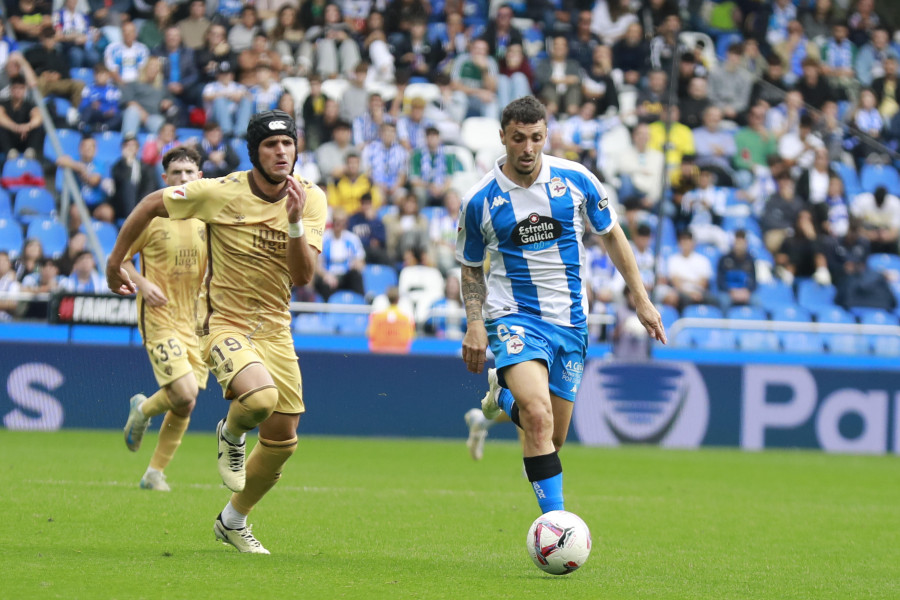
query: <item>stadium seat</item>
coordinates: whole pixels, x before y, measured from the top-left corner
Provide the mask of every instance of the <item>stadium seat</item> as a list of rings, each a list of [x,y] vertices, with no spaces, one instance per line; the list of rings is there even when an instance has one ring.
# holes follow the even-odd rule
[[[869,344],[865,336],[851,333],[827,333],[822,335],[825,344],[831,354],[854,355],[865,355],[869,353]]]
[[[99,241],[105,255],[109,254],[114,246],[118,233],[117,227],[107,222],[92,220],[91,226]]]
[[[875,355],[882,356],[896,357],[900,356],[900,336],[886,335],[878,335],[871,338],[872,346],[872,351]]]
[[[532,58],[536,57],[542,53],[546,52],[545,36],[543,30],[537,27],[533,27],[526,30],[522,31],[523,41],[523,49],[527,57]]]
[[[94,76],[92,68],[82,67],[80,68],[70,68],[70,76],[72,79],[79,80],[85,83],[86,87],[92,85],[94,81]]]
[[[667,247],[677,247],[677,233],[672,219],[668,217],[663,217],[660,232],[662,246]]]
[[[56,212],[56,203],[51,193],[43,187],[31,187],[22,189],[15,194],[14,209],[14,214],[19,221],[24,224],[28,224],[33,220],[53,217]]]
[[[673,342],[676,347],[690,348],[695,346],[694,336],[698,329],[694,328],[684,328],[675,335]]]
[[[176,128],[176,139],[183,143],[187,143],[193,141],[197,144],[199,144],[203,137],[203,129],[199,128],[183,127]]]
[[[407,101],[416,98],[420,98],[424,100],[428,103],[439,101],[441,96],[440,87],[433,83],[409,83],[404,90],[404,100]]]
[[[820,307],[825,307],[834,305],[834,298],[836,294],[836,288],[832,285],[821,285],[810,279],[801,279],[797,284],[797,298],[798,304],[810,310]]]
[[[856,316],[861,324],[870,325],[898,325],[898,316],[877,308],[865,307],[851,307],[850,312]]]
[[[736,331],[737,344],[739,349],[744,351],[773,352],[780,350],[780,342],[778,336],[775,332],[768,331],[746,330]]]
[[[38,219],[31,221],[27,228],[26,239],[36,239],[40,241],[43,250],[44,256],[56,259],[62,255],[66,248],[68,241],[68,233],[65,227],[55,219]]]
[[[856,323],[856,317],[841,307],[836,305],[834,306],[820,307],[812,311],[816,321],[820,323],[841,324],[852,324]]]
[[[448,41],[448,36],[446,23],[442,22],[429,22],[427,28],[427,36],[429,40],[443,44]],[[442,18],[440,13],[433,11],[431,14],[431,19]],[[434,3],[432,3],[432,8],[434,7]]]
[[[860,172],[860,184],[863,191],[870,192],[874,192],[878,187],[883,186],[891,193],[895,195],[900,194],[900,176],[895,168],[889,165],[864,164]]]
[[[245,140],[238,138],[232,138],[230,143],[233,149],[240,159],[240,163],[238,167],[239,170],[248,170],[252,169],[252,164],[250,161],[247,145]]]
[[[302,107],[310,92],[310,87],[308,79],[304,77],[286,77],[280,80],[282,85],[294,99],[295,106]]]
[[[722,229],[727,232],[734,232],[738,230],[744,230],[749,233],[755,234],[757,237],[761,237],[761,231],[760,226],[756,218],[751,216],[724,216],[722,223]]]
[[[56,133],[62,149],[62,154],[74,158],[78,158],[78,148],[81,137],[81,135],[78,131],[70,129],[57,129]],[[44,158],[49,162],[54,163],[58,157],[54,147],[50,141],[50,137],[46,135],[43,148]]]
[[[761,306],[771,311],[777,307],[794,305],[795,301],[794,294],[791,286],[777,280],[769,284],[764,284],[757,287],[756,294],[757,300]]]
[[[863,191],[859,180],[859,176],[855,167],[842,162],[832,162],[831,167],[840,177],[844,185],[845,193],[847,198],[852,198]]]
[[[398,277],[396,272],[392,267],[383,265],[371,264],[367,264],[364,268],[362,273],[363,277],[364,286],[367,295],[377,296],[386,292],[389,287],[398,285]]]
[[[718,307],[711,305],[698,304],[694,305],[689,305],[682,310],[682,318],[698,318],[715,319],[723,317],[722,311]]]
[[[343,290],[334,293],[329,297],[328,302],[330,304],[364,305],[367,303],[364,297],[352,291]]]
[[[713,274],[710,281],[711,287],[714,282],[718,263],[722,252],[716,247],[710,244],[700,244],[696,246],[696,252],[706,257],[710,262]]]
[[[335,79],[327,79],[322,82],[322,93],[328,98],[340,102],[343,96],[350,84],[348,80],[340,78]]]
[[[15,193],[25,188],[44,185],[43,169],[39,161],[35,159],[30,159],[21,156],[13,160],[7,160],[4,164],[0,176],[4,187],[12,193]]]
[[[716,55],[719,61],[724,62],[725,60],[728,47],[736,43],[741,43],[744,39],[740,33],[730,32],[732,33],[723,33],[718,36],[716,40]]]
[[[10,259],[15,260],[21,251],[24,243],[24,239],[21,225],[15,219],[0,218],[0,251],[4,251],[8,253]]]
[[[735,334],[732,330],[724,329],[701,329],[699,328],[695,330],[693,337],[695,346],[699,349],[714,350],[734,350],[736,346]]]
[[[444,296],[445,281],[439,270],[432,267],[420,266],[411,266],[403,268],[398,277],[398,288],[401,296],[408,298],[415,305],[414,314],[417,322],[424,322],[431,306],[435,301]]]
[[[502,155],[505,151],[499,139],[500,122],[496,119],[485,117],[469,117],[462,122],[460,135],[463,145],[469,148],[477,154],[481,149],[488,149],[496,152],[496,156]]]
[[[451,188],[463,196],[481,179],[482,175],[475,171],[468,172],[465,171],[456,173],[451,176]]]
[[[705,33],[693,31],[681,31],[678,36],[678,41],[685,45],[689,49],[693,51],[699,43],[703,45],[701,52],[705,65],[711,67],[717,64],[716,51],[716,46],[711,37]]]
[[[8,191],[0,187],[0,218],[9,218],[13,216],[12,203],[10,195]]]
[[[111,164],[116,161],[121,154],[121,144],[122,136],[121,132],[111,130],[93,134],[93,138],[95,139],[97,148],[96,153],[97,158],[101,161]]]
[[[292,328],[295,333],[310,335],[329,335],[335,332],[334,326],[324,315],[317,313],[300,313],[293,319]]]
[[[328,315],[327,321],[333,328],[338,333],[342,335],[365,335],[368,324],[369,315],[365,314],[332,313]]]
[[[779,337],[784,350],[788,352],[809,353],[820,353],[824,350],[821,336],[819,334],[802,332],[780,332]]]
[[[896,281],[900,280],[900,256],[895,254],[879,253],[870,254],[867,260],[867,265],[869,269],[882,272],[889,281]]]
[[[447,153],[453,154],[457,159],[463,171],[468,172],[475,172],[475,160],[473,154],[469,149],[462,146],[454,145],[445,145],[443,150]]]
[[[810,312],[805,308],[794,305],[783,305],[773,307],[770,311],[772,320],[776,321],[797,322],[811,322],[811,317]]]
[[[678,310],[674,307],[664,304],[658,306],[661,316],[663,325],[666,330],[669,330],[674,322],[679,319],[680,316]]]
[[[726,317],[730,319],[745,320],[767,320],[767,315],[764,308],[756,306],[731,306],[727,312]]]

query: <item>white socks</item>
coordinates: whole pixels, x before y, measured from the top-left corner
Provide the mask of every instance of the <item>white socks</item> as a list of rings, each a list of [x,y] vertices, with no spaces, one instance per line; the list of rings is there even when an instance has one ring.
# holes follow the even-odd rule
[[[229,529],[242,529],[246,527],[247,521],[247,516],[237,511],[232,505],[230,500],[221,513],[223,524]]]
[[[223,424],[222,430],[222,434],[225,439],[231,443],[237,445],[244,443],[245,439],[245,434],[243,434],[239,437],[235,437],[227,428],[227,426]]]

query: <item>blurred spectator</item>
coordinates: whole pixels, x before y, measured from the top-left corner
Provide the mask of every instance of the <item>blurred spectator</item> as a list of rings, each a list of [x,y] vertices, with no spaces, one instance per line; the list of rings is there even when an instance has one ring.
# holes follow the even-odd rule
[[[154,169],[139,160],[138,155],[140,147],[135,135],[123,135],[121,156],[113,165],[111,171],[114,190],[110,198],[110,202],[116,221],[123,220],[130,214],[136,204],[147,195],[157,189],[157,178]]]
[[[100,54],[95,46],[94,34],[90,27],[90,19],[88,13],[81,8],[80,0],[65,0],[64,5],[53,13],[53,25],[58,35],[58,41],[62,49],[66,53],[71,68],[89,68],[100,61]]]
[[[352,34],[352,30],[343,20],[340,8],[335,4],[329,3],[324,6],[323,19],[321,23],[312,26],[307,29],[305,38],[300,51],[303,64],[308,65],[315,65],[315,70],[325,78],[332,78],[340,74],[346,76],[353,72],[354,68],[361,61],[360,49]]]
[[[241,84],[235,81],[232,66],[228,62],[218,63],[216,80],[207,84],[203,89],[202,95],[207,121],[217,121],[226,137],[242,137],[246,135],[246,129],[253,112],[253,104],[249,90]]]
[[[689,51],[679,39],[678,36],[681,30],[681,19],[677,12],[665,15],[662,23],[656,29],[657,34],[650,41],[650,65],[652,69],[661,70],[667,73],[671,73],[673,64],[683,54]]]
[[[600,139],[604,128],[596,117],[596,105],[591,101],[586,101],[581,106],[578,113],[566,119],[562,125],[565,151],[574,155],[577,161],[589,168],[593,168],[597,160]]]
[[[419,204],[414,194],[410,192],[398,202],[399,212],[395,214],[389,214],[383,218],[387,234],[387,251],[389,259],[395,263],[402,261],[408,250],[420,255],[426,255],[429,248],[429,222],[419,211]]]
[[[729,252],[720,257],[718,262],[716,280],[719,291],[720,305],[724,308],[734,305],[746,305],[750,304],[757,285],[756,278],[754,257],[749,253],[746,232],[742,230],[735,231],[733,246]]]
[[[651,123],[660,119],[662,114],[664,104],[668,104],[673,99],[670,93],[668,83],[668,76],[666,72],[659,70],[654,70],[649,73],[647,80],[647,87],[639,91],[636,102],[636,111],[640,121],[647,123]]]
[[[858,48],[847,38],[849,30],[845,22],[841,21],[834,21],[831,26],[831,36],[826,39],[821,48],[822,60],[822,73],[828,77],[831,82],[844,90],[849,99],[855,99],[859,83],[854,72],[854,63]]]
[[[665,166],[665,159],[662,152],[649,147],[650,135],[648,125],[641,123],[636,126],[632,132],[632,143],[626,147],[618,148],[615,154],[610,161],[613,171],[609,175],[614,178],[618,177],[620,181],[619,196],[624,201],[634,197],[643,208],[649,208],[656,205],[662,194],[662,177]]]
[[[847,309],[858,307],[875,308],[892,312],[897,306],[897,300],[887,280],[881,272],[868,269],[865,262],[849,259],[844,264],[845,276],[838,282],[835,298],[835,303]]]
[[[707,78],[710,72],[693,53],[683,53],[678,62],[678,69],[676,75],[676,94],[678,98],[682,98],[687,95],[689,86],[691,81],[696,78]]]
[[[818,146],[811,150],[814,156],[812,164],[804,168],[797,181],[796,190],[799,196],[806,199],[813,207],[824,203],[830,192],[830,179],[834,174],[830,167],[827,148]]]
[[[871,246],[869,240],[862,234],[862,226],[859,220],[851,217],[846,234],[838,238],[840,243],[834,244],[829,244],[824,247],[829,268],[835,285],[839,285],[846,274],[845,263],[849,261],[865,264],[871,253]]]
[[[333,211],[331,229],[327,229],[323,237],[322,252],[319,256],[317,271],[314,280],[315,291],[326,301],[335,291],[348,290],[363,296],[365,292],[363,284],[362,271],[365,265],[365,252],[361,242],[355,234],[347,230],[348,217],[344,210],[338,208]]]
[[[171,94],[162,84],[160,73],[160,59],[156,57],[151,57],[143,68],[140,80],[130,82],[122,87],[121,105],[125,107],[122,116],[122,135],[131,134],[135,135],[142,129],[152,133],[158,133],[164,122],[174,123],[178,116],[178,108],[174,98]]]
[[[436,127],[430,126],[426,129],[426,147],[414,151],[409,161],[409,182],[415,194],[421,205],[439,205],[444,201],[444,197],[450,189],[451,179],[454,174],[463,170],[455,154],[446,151],[439,131]]]
[[[708,258],[696,252],[693,237],[689,231],[683,231],[678,234],[679,252],[671,255],[667,262],[667,274],[670,288],[664,291],[663,302],[680,309],[693,304],[710,304],[712,299],[709,293],[709,282],[713,274],[712,267]]]
[[[508,47],[504,59],[499,62],[499,73],[497,77],[497,100],[499,106],[504,106],[514,100],[531,94],[534,77],[530,62],[526,58],[523,48],[520,44],[513,44]]]
[[[788,38],[789,32],[789,24],[797,18],[798,14],[797,8],[791,0],[776,0],[773,4],[769,18],[766,36],[766,40],[770,45],[774,46],[782,42]]]
[[[707,80],[701,77],[695,77],[691,79],[687,89],[687,95],[679,97],[679,104],[681,116],[681,122],[695,130],[703,123],[703,117],[704,113],[709,107],[714,106],[708,96],[708,84]],[[721,122],[721,111],[719,108],[719,122]],[[729,136],[733,138],[733,133],[728,133]]]
[[[104,279],[100,274],[96,267],[96,261],[91,251],[83,250],[75,258],[71,274],[60,282],[60,287],[66,291],[72,293],[99,294],[106,294],[111,293],[108,288]]]
[[[780,104],[784,99],[788,87],[784,79],[785,70],[783,61],[779,56],[772,54],[766,58],[766,69],[762,77],[753,84],[750,103],[751,106],[756,106],[759,101],[765,101],[767,105],[772,106]]]
[[[122,41],[109,44],[104,51],[104,63],[109,70],[114,83],[120,87],[125,84],[137,81],[150,56],[149,48],[137,40],[137,30],[135,24],[131,22],[127,22],[122,25]]]
[[[616,305],[615,326],[612,333],[612,353],[616,360],[635,361],[647,360],[650,355],[650,338],[637,316],[633,295],[630,289],[626,286],[623,291],[623,301]]]
[[[176,128],[174,124],[170,122],[164,122],[160,127],[156,135],[148,140],[144,143],[141,154],[141,160],[146,164],[156,167],[161,167],[161,161],[166,152],[173,148],[181,145],[181,141],[176,138]]]
[[[898,235],[900,235],[900,198],[888,192],[885,187],[879,186],[874,193],[864,192],[853,198],[850,208],[851,214],[861,221],[863,228],[863,235],[870,240],[872,252],[898,254]]]
[[[571,58],[575,59],[584,70],[589,70],[593,61],[594,52],[597,47],[604,45],[600,38],[591,29],[592,16],[590,10],[582,10],[577,13],[575,29],[569,39],[570,43],[569,54]],[[623,35],[628,26],[622,29],[622,35]],[[612,42],[606,47],[611,49]]]
[[[203,130],[203,136],[198,148],[201,156],[201,170],[204,178],[216,178],[223,177],[237,170],[240,163],[240,158],[232,147],[225,139],[222,129],[216,121],[208,120],[205,124]]]
[[[438,41],[429,39],[427,35],[427,21],[420,19],[412,21],[409,33],[393,50],[396,57],[396,69],[398,76],[403,75],[409,77],[429,77],[436,70],[437,66],[446,55],[445,51]]]
[[[384,122],[380,129],[381,134],[379,139],[366,144],[361,155],[363,170],[381,190],[385,198],[392,199],[400,194],[407,182],[409,154],[396,140],[396,126],[390,122]]]
[[[806,103],[817,110],[821,110],[825,103],[837,99],[830,82],[828,78],[822,74],[820,61],[814,57],[808,57],[802,60],[802,75],[799,81],[795,84],[795,89],[800,92]]]
[[[641,223],[631,231],[635,232],[631,235],[631,244],[643,283],[648,292],[652,290],[655,282],[655,254],[654,249],[651,245],[652,237],[652,229],[645,223]]]
[[[469,52],[458,56],[453,63],[451,79],[456,101],[467,106],[466,116],[483,116],[497,119],[499,115],[499,107],[497,103],[496,89],[497,83],[496,79],[499,71],[496,61],[488,53],[488,43],[481,39],[471,40],[469,47]],[[536,85],[540,86],[540,75],[536,72]]]
[[[455,60],[460,56],[466,53],[469,42],[468,31],[464,24],[462,15],[457,12],[452,12],[446,15],[446,35],[439,38],[445,55],[444,59],[438,64],[438,71],[445,72],[452,67]]]
[[[21,287],[18,281],[7,250],[0,250],[0,294],[16,294],[21,291]],[[7,321],[12,320],[14,314],[18,309],[19,304],[17,300],[5,299],[0,299],[0,321]]]
[[[27,276],[38,272],[40,263],[44,257],[43,248],[40,240],[36,238],[26,239],[21,252],[14,262],[14,269],[16,273],[16,278],[20,283]]]
[[[256,83],[250,88],[250,92],[253,103],[253,112],[256,113],[275,109],[281,96],[284,92],[284,88],[276,78],[272,68],[268,65],[264,64],[260,64],[255,68],[256,76]]]
[[[379,93],[369,93],[368,107],[367,111],[355,119],[352,124],[353,134],[353,145],[360,149],[370,142],[377,140],[379,136],[381,126],[385,123],[391,121],[391,117],[385,112],[384,101]]]
[[[388,3],[384,13],[385,27],[385,31],[389,36],[396,33],[404,33],[408,32],[412,22],[417,19],[427,19],[430,11],[428,5],[422,0],[395,0]]]
[[[724,118],[734,121],[740,120],[748,107],[753,85],[752,77],[743,67],[742,63],[743,45],[739,43],[730,45],[727,51],[725,62],[713,70],[709,78],[709,99],[722,110]]]
[[[640,24],[633,23],[628,26],[624,37],[613,46],[613,67],[623,73],[624,83],[637,86],[642,78],[649,70],[649,47],[644,39],[643,32]]]
[[[663,22],[669,15],[678,13],[678,3],[674,0],[649,0],[651,1],[641,3],[641,7],[636,13],[648,38],[652,37],[657,29],[662,26]]]
[[[397,306],[400,299],[399,291],[396,286],[391,286],[386,293],[389,306],[383,310],[370,313],[369,322],[366,332],[369,342],[369,348],[370,352],[405,354],[409,352],[415,333],[415,321]]]
[[[238,53],[251,47],[253,39],[260,30],[258,15],[254,6],[250,5],[246,5],[241,9],[239,21],[231,27],[228,33],[227,38],[228,43],[233,52]]]
[[[81,100],[84,82],[70,78],[70,66],[68,58],[61,45],[57,43],[57,34],[52,26],[47,26],[41,31],[38,44],[34,45],[24,52],[24,56],[31,66],[38,78],[38,88],[43,96],[59,96],[67,99],[76,107]]]
[[[618,112],[619,104],[618,91],[612,73],[612,57],[610,47],[601,45],[597,45],[594,49],[591,64],[584,74],[582,81],[582,92],[584,100],[593,102],[596,107],[596,114],[602,117],[611,111]]]
[[[258,85],[259,68],[264,66],[269,68],[273,74],[271,78],[279,79],[284,68],[283,62],[279,53],[272,48],[266,34],[259,32],[252,39],[251,47],[241,51],[238,55],[238,71],[241,83],[248,86]]]
[[[581,80],[581,67],[576,60],[569,58],[568,40],[566,36],[557,34],[552,39],[549,57],[540,61],[535,70],[535,91],[548,107],[548,111],[554,113],[561,112],[572,115],[577,113],[581,104],[582,91],[580,86]]]
[[[346,161],[350,153],[354,151],[351,141],[351,127],[348,122],[341,120],[335,126],[333,130],[333,140],[319,146],[315,152],[315,158],[323,176],[329,183],[340,179],[347,171]]]
[[[297,141],[297,155],[293,172],[308,181],[318,183],[322,182],[322,175],[316,162],[314,153],[306,147],[306,137],[302,130],[298,130]]]
[[[467,326],[464,308],[462,306],[462,300],[459,277],[454,273],[446,274],[444,296],[431,305],[432,312],[425,324],[426,331],[441,339],[463,339]]]
[[[680,111],[677,104],[672,104],[664,108],[662,118],[670,120],[668,136],[668,148],[665,155],[671,182],[676,186],[681,178],[678,168],[682,163],[685,156],[692,156],[696,154],[692,130],[680,122]],[[653,149],[661,151],[666,143],[666,124],[664,120],[659,120],[649,125],[650,140],[647,145]]]
[[[188,16],[184,19],[180,20],[177,25],[181,33],[183,41],[185,46],[195,51],[203,47],[205,42],[205,37],[211,23],[205,16],[205,2],[202,0],[190,0]]]
[[[199,76],[193,51],[182,43],[181,31],[177,26],[171,25],[165,28],[163,32],[164,39],[162,44],[154,48],[153,55],[159,57],[164,83],[168,92],[176,99],[180,106],[180,114],[186,114],[186,106],[199,104],[200,99],[199,94],[195,95],[199,81]]]
[[[779,175],[777,180],[778,192],[767,200],[760,219],[760,223],[766,248],[773,254],[779,251],[786,237],[791,234],[799,213],[805,208],[803,200],[795,196],[795,184],[788,171],[785,171]]]
[[[85,250],[87,241],[86,234],[79,230],[77,225],[74,228],[70,218],[70,224],[69,239],[65,250],[62,255],[57,261],[60,270],[60,274],[64,276],[69,276],[72,272],[76,258]]]
[[[576,28],[576,32],[580,29],[581,21],[588,14],[590,18],[590,31],[597,35],[607,45],[613,45],[625,36],[626,32],[630,25],[638,23],[638,19],[631,9],[631,2],[627,0],[600,0],[594,4],[592,12],[582,11],[578,16],[579,20]]]
[[[11,0],[6,3],[8,20],[19,46],[19,50],[23,52],[39,42],[41,32],[45,27],[54,25],[49,2],[34,0]]]
[[[858,0],[855,3],[855,10],[848,16],[848,24],[852,32],[851,36],[855,44],[861,45],[872,36],[874,31],[881,25],[881,20],[878,14],[874,11],[875,5],[874,0]]]
[[[808,36],[813,39],[824,38],[828,36],[831,30],[830,26],[835,16],[836,10],[831,0],[814,0],[809,3],[813,5],[811,10],[804,11],[801,15],[800,19]]]
[[[823,141],[828,151],[830,161],[839,161],[843,160],[844,129],[845,125],[839,120],[838,115],[839,110],[836,102],[831,101],[824,104],[822,111],[815,123],[815,132]]]
[[[845,147],[852,147],[853,154],[859,164],[872,154],[880,154],[882,134],[885,125],[882,117],[877,108],[877,100],[873,91],[869,88],[864,88],[860,90],[859,105],[853,116],[853,121],[857,134],[849,138]]]
[[[455,257],[456,241],[458,232],[461,198],[455,190],[449,190],[443,197],[444,212],[433,216],[429,223],[429,233],[435,266],[445,275],[452,269],[459,267]]]
[[[713,176],[710,170],[706,168],[700,168],[698,187],[684,194],[682,198],[682,212],[689,217],[689,228],[696,243],[713,245],[721,252],[727,252],[730,244],[729,236],[721,229],[721,223],[725,213],[728,196],[727,190],[713,186]]]
[[[876,97],[876,101],[879,112],[886,123],[890,121],[894,115],[900,110],[900,72],[898,72],[898,60],[892,57],[886,57],[883,62],[885,72],[883,76],[875,79],[872,84],[872,90]]]
[[[884,75],[883,60],[888,57],[900,60],[900,55],[890,44],[890,34],[887,28],[879,26],[872,32],[871,41],[860,48],[856,56],[854,65],[856,77],[863,87],[870,87],[874,79]]]
[[[218,73],[227,65],[229,70],[235,69],[237,64],[237,57],[232,51],[225,38],[227,30],[221,25],[212,22],[206,33],[204,46],[195,53],[195,57],[200,75],[200,81],[198,86],[203,86],[216,80]]]
[[[93,210],[100,204],[106,201],[108,196],[112,190],[112,181],[108,178],[110,171],[109,165],[103,160],[97,157],[97,148],[96,141],[89,135],[84,135],[79,142],[78,159],[64,155],[59,156],[56,161],[57,167],[69,168],[73,171],[83,199],[88,208]]]
[[[722,111],[716,106],[708,106],[703,113],[703,126],[693,130],[694,143],[698,166],[715,167],[718,172],[730,175],[732,172],[730,160],[736,153],[736,147],[733,134],[721,129]]]
[[[384,19],[380,12],[372,11],[366,21],[366,27],[363,32],[361,46],[362,54],[368,57],[370,67],[367,73],[367,84],[389,84],[395,81],[395,48],[409,33],[408,29],[402,34],[392,36],[393,43],[389,45],[387,34],[384,28]]]
[[[748,38],[743,41],[744,50],[742,60],[742,66],[750,74],[752,79],[756,80],[762,77],[766,70],[767,66],[766,57],[762,54],[758,40],[754,38]]]
[[[789,130],[782,135],[778,142],[778,153],[788,166],[793,168],[797,171],[810,168],[815,160],[815,154],[817,150],[825,150],[827,154],[824,143],[813,131],[813,118],[808,114],[803,114],[800,118],[798,128],[796,132]]]
[[[764,104],[755,104],[748,113],[748,125],[738,130],[735,136],[735,144],[737,152],[734,158],[734,164],[736,168],[752,172],[758,167],[767,167],[767,156],[777,153],[777,140],[774,134],[765,128],[765,114],[766,110]]]
[[[797,133],[799,129],[801,116],[805,114],[803,98],[800,92],[794,89],[787,92],[782,103],[772,107],[766,112],[766,128],[774,134],[777,139],[789,132]]]
[[[59,274],[59,269],[55,261],[49,258],[42,258],[38,264],[38,270],[25,276],[21,283],[21,292],[51,294],[59,290],[63,278]],[[32,301],[27,303],[27,307],[22,317],[26,319],[48,319],[48,302],[42,302]]]
[[[43,150],[44,134],[40,110],[32,100],[26,97],[27,93],[26,81],[22,75],[11,77],[9,86],[10,94],[8,99],[0,101],[0,154],[5,155],[7,160],[14,159],[21,153],[30,158],[36,158]]]
[[[297,56],[302,42],[305,36],[305,31],[298,26],[297,13],[297,6],[287,2],[278,9],[274,24],[268,33],[274,51],[278,53],[282,63],[291,75],[296,75],[300,72],[297,69]]]
[[[164,0],[157,0],[152,6],[152,18],[143,21],[138,34],[138,41],[142,43],[149,48],[153,49],[162,44],[164,40],[164,32],[166,28],[174,25],[173,16],[173,10],[169,3]]]
[[[353,73],[348,78],[350,84],[342,96],[340,102],[340,114],[342,119],[351,123],[358,117],[365,113],[369,100],[369,93],[366,89],[365,85],[369,64],[362,60],[355,68]],[[314,77],[319,77],[316,75],[310,75],[309,79],[311,83]]]
[[[483,37],[488,45],[488,52],[498,63],[503,60],[509,47],[514,44],[523,44],[522,34],[513,24],[514,13],[512,7],[508,4],[502,4],[497,10],[495,18],[487,24]]]
[[[360,206],[359,210],[351,215],[348,220],[348,229],[358,236],[365,250],[367,264],[389,264],[386,248],[386,229],[377,213],[377,207],[374,205],[372,195],[365,192],[359,199]]]
[[[426,105],[424,98],[413,98],[410,102],[409,114],[401,116],[397,121],[397,132],[398,140],[403,147],[409,152],[423,149],[426,144],[426,128],[430,125],[424,117]]]
[[[331,207],[342,209],[348,214],[354,214],[359,210],[361,199],[365,196],[369,196],[375,208],[382,206],[382,194],[369,177],[361,171],[361,160],[359,154],[352,150],[346,154],[346,165],[341,176],[328,185],[328,202]]]
[[[847,234],[850,220],[848,204],[844,191],[843,181],[837,175],[830,173],[827,194],[824,200],[820,203],[812,205],[817,226],[837,238],[841,238]]]
[[[589,280],[588,291],[593,312],[606,312],[606,304],[613,302],[621,292],[624,279],[618,276],[614,265],[605,248],[596,236],[589,235],[584,238],[586,255],[584,264],[587,269]]]

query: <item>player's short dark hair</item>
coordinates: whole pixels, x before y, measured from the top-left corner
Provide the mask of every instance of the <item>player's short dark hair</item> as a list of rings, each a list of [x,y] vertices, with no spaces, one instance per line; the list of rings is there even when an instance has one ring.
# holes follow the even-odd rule
[[[182,145],[171,149],[164,155],[162,161],[163,169],[166,170],[171,162],[183,161],[186,160],[195,164],[199,168],[202,162],[202,159],[198,151],[191,146],[186,146]]]
[[[515,122],[527,124],[533,124],[542,121],[546,121],[546,108],[533,96],[529,95],[510,102],[503,110],[501,118],[501,129],[505,129],[510,122]]]

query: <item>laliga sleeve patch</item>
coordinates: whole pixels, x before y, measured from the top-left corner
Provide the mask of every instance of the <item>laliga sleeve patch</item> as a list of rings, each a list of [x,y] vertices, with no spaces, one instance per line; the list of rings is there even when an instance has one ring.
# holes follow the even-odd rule
[[[609,203],[608,198],[602,198],[598,203],[598,207],[601,211],[607,208]]]

